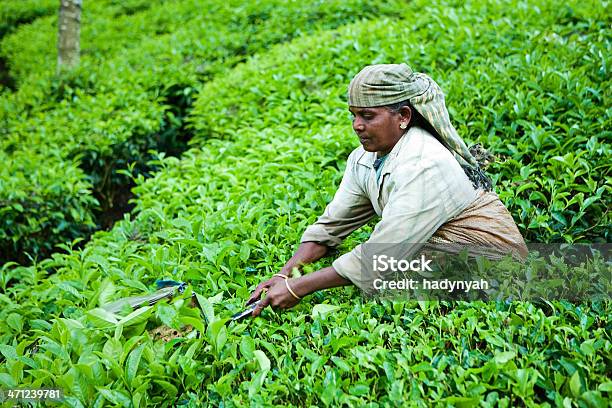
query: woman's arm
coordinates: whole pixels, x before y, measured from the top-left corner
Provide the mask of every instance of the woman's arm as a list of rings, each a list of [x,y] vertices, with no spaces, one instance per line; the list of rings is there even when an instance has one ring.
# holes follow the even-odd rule
[[[336,194],[323,213],[314,224],[309,226],[302,236],[300,245],[292,257],[283,267],[279,273],[291,278],[293,268],[302,266],[319,260],[327,253],[328,247],[334,247],[340,244],[345,237],[371,219],[375,213],[373,206],[361,186],[355,170],[356,165],[356,154],[360,150],[356,150],[349,157],[343,178]],[[305,286],[298,289],[310,293],[315,290],[314,287],[325,288],[349,283],[345,280],[340,278],[336,272],[331,273],[328,271],[322,274],[318,273],[310,274],[308,279],[296,281],[291,280],[289,284],[294,283]],[[269,289],[266,299],[270,298],[265,305],[271,304],[276,306],[270,297],[272,288],[276,287],[275,293],[283,291],[284,295],[291,295],[285,284],[285,278],[278,276],[273,277],[259,284],[248,300],[247,305],[259,299],[264,290]],[[282,286],[277,285],[282,282]],[[296,300],[293,305],[297,304]]]
[[[342,286],[350,285],[351,282],[337,274],[333,267],[328,267],[312,273],[293,279],[284,280],[283,278],[278,278],[269,286],[265,297],[261,303],[254,309],[252,316],[258,316],[264,308],[269,305],[275,308],[287,309],[296,305],[299,301],[294,294],[301,298],[309,294],[319,290]],[[292,295],[287,286],[295,293]]]
[[[301,270],[301,266],[315,262],[323,257],[327,253],[328,247],[324,245],[314,242],[304,242],[299,245],[297,250],[281,270],[281,273],[291,277],[293,268],[296,267]]]
[[[290,277],[292,276],[292,271],[295,266],[300,270],[302,266],[316,261],[323,257],[327,252],[327,246],[312,242],[305,242],[300,244],[297,250],[285,265],[281,269],[280,273]],[[259,284],[246,303],[249,304],[258,299],[264,289],[268,289],[278,281],[282,282],[284,278],[277,276],[273,276],[273,277]]]
[[[295,279],[290,279],[288,282],[293,291],[300,297],[303,297],[314,292],[319,290],[351,285],[352,282],[342,277],[335,271],[333,267],[327,267],[317,271],[300,277]]]

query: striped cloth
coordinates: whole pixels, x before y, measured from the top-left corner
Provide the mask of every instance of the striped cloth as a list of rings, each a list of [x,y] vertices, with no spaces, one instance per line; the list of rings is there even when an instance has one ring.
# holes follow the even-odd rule
[[[451,151],[476,189],[480,188],[486,191],[492,191],[491,180],[483,171],[474,157],[451,123],[445,103],[444,95],[438,84],[426,74],[413,72],[407,64],[383,64],[367,66],[356,75],[350,83],[348,91],[348,102],[350,106],[359,107],[376,107],[389,105],[408,100],[411,104],[435,130],[446,148]]]

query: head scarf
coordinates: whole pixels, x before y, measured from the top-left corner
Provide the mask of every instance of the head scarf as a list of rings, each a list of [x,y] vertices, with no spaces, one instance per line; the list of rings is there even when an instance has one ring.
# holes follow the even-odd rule
[[[438,84],[428,76],[422,73],[415,73],[405,64],[381,64],[367,66],[354,77],[349,86],[348,93],[348,102],[350,106],[361,107],[376,107],[389,105],[408,100],[411,104],[435,130],[444,146],[451,152],[475,187],[491,191],[491,180],[483,171],[474,157],[451,123],[444,99],[444,95]]]

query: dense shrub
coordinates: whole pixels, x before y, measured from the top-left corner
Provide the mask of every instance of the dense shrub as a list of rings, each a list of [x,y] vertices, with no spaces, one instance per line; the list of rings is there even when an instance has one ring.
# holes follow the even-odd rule
[[[3,1],[0,5],[0,38],[1,38],[19,26],[25,24],[30,23],[39,17],[49,15],[58,10],[59,8],[58,2],[54,0],[22,0],[18,1]]]
[[[295,128],[308,128],[315,122],[338,123],[347,122],[345,96],[347,84],[361,67],[376,62],[407,62],[416,70],[428,73],[438,81],[447,94],[447,105],[461,135],[470,143],[480,142],[498,157],[489,171],[497,185],[497,192],[512,212],[526,240],[536,242],[609,241],[610,184],[606,182],[610,172],[610,113],[605,101],[610,99],[610,81],[603,56],[610,43],[603,35],[605,10],[601,7],[558,8],[553,3],[535,7],[497,7],[471,4],[461,8],[442,8],[425,13],[414,26],[401,22],[378,21],[355,28],[314,37],[254,59],[225,77],[205,85],[195,105],[192,122],[197,131],[194,143],[212,137],[231,138],[237,129],[247,127],[261,129],[284,122]],[[559,68],[571,65],[571,70],[562,73]]]
[[[553,242],[563,234],[577,233],[576,239],[607,236],[597,227],[586,233],[564,229],[529,229],[509,197],[524,194],[513,183],[512,160],[540,171],[545,178],[554,175],[546,148],[526,144],[531,136],[511,127],[517,120],[495,115],[526,101],[537,110],[537,97],[517,99],[527,76],[540,71],[520,62],[548,31],[576,30],[576,20],[584,27],[564,57],[553,47],[546,58],[559,62],[568,58],[583,75],[572,79],[606,96],[606,80],[588,75],[590,61],[571,53],[589,35],[594,48],[608,46],[600,34],[603,6],[573,3],[575,17],[564,21],[566,10],[542,0],[537,6],[514,2],[477,4],[416,2],[406,5],[403,14],[421,19],[364,21],[335,30],[323,31],[262,52],[242,65],[218,75],[196,92],[199,99],[191,120],[194,147],[181,158],[159,155],[149,164],[160,169],[151,180],[135,173],[136,210],[108,232],[98,232],[81,251],[64,244],[65,252],[26,267],[6,263],[0,271],[0,362],[0,381],[8,386],[59,386],[67,392],[66,406],[203,404],[228,406],[303,405],[395,406],[399,404],[461,406],[521,406],[546,405],[605,406],[610,398],[610,302],[472,303],[363,301],[353,287],[312,294],[289,312],[264,311],[264,318],[226,324],[228,316],[239,310],[254,285],[278,270],[291,254],[305,226],[312,222],[330,199],[340,179],[347,154],[357,145],[346,110],[345,91],[349,79],[366,63],[401,60],[433,75],[447,91],[453,118],[467,140],[485,142],[496,154],[512,156],[494,167],[498,188],[527,235]],[[120,297],[147,292],[157,279],[166,277],[186,281],[200,296],[201,311],[188,307],[189,290],[177,301],[144,308],[123,318],[98,308]],[[606,108],[575,100],[595,129],[605,136]],[[154,337],[150,329],[163,324],[181,331],[189,324],[195,331],[166,343]],[[566,95],[551,82],[551,110],[571,126],[578,125],[557,101]],[[609,148],[590,132],[598,148],[584,152],[593,168],[603,164]],[[599,174],[580,175],[594,197],[602,181]],[[352,236],[340,250],[346,250],[369,234],[367,226]],[[548,136],[570,143],[549,124]],[[603,195],[588,207],[592,212],[607,201]],[[535,114],[526,123],[547,124]],[[330,264],[330,257],[307,269]],[[527,163],[525,151],[535,158]]]
[[[0,151],[0,161],[4,164],[0,170],[0,245],[0,253],[3,258],[9,257],[22,262],[28,262],[27,251],[33,254],[48,253],[53,249],[54,242],[49,240],[50,236],[62,242],[70,241],[76,236],[82,235],[95,226],[91,211],[97,204],[90,191],[91,185],[86,182],[82,171],[77,164],[64,158],[30,152],[24,157],[21,152],[10,154]]]
[[[151,170],[143,164],[152,158],[151,149],[180,153],[190,134],[183,126],[183,118],[188,113],[197,83],[236,64],[251,54],[315,28],[332,27],[367,16],[391,12],[393,4],[355,0],[327,2],[325,6],[311,3],[299,4],[276,0],[254,3],[216,1],[211,3],[190,0],[165,2],[150,8],[134,7],[141,12],[124,14],[126,5],[115,2],[92,5],[83,22],[83,56],[79,69],[59,78],[52,77],[56,57],[47,45],[55,35],[54,18],[40,19],[4,40],[3,48],[15,66],[22,70],[17,76],[33,83],[21,87],[16,94],[5,95],[3,102],[5,108],[0,119],[6,124],[0,146],[18,158],[31,151],[58,156],[77,162],[84,172],[78,183],[90,183],[95,199],[100,202],[102,212],[112,208],[116,193],[130,184],[122,172],[129,167],[145,174]],[[22,245],[13,247],[13,255],[25,251],[35,255],[42,246],[46,247],[82,236],[90,228],[77,223],[68,227],[69,234],[29,237],[26,232],[39,230],[39,226],[19,228],[21,235],[8,237],[15,242],[20,239]],[[2,216],[4,224],[17,224],[25,218],[38,219],[28,215],[29,204],[24,206],[24,212],[13,211],[9,191],[0,191],[0,198],[10,203]],[[83,200],[73,196],[61,202],[48,205],[95,218],[90,205],[83,206]],[[8,163],[7,175],[14,174],[22,164],[16,159]],[[59,181],[51,178],[40,182],[54,185]],[[15,259],[11,252],[0,259]],[[12,184],[17,189],[21,184],[15,180]],[[69,186],[67,191],[81,191]],[[24,41],[32,32],[31,41]],[[59,179],[65,183],[74,179]],[[56,224],[49,231],[58,230]]]

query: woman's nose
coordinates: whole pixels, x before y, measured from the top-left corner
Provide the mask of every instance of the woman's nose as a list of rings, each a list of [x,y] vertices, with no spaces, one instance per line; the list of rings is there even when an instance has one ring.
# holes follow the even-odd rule
[[[357,132],[363,131],[365,126],[359,117],[356,117],[354,118],[352,123],[354,131]]]

